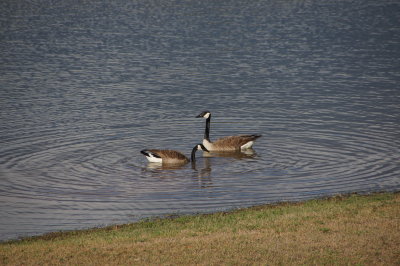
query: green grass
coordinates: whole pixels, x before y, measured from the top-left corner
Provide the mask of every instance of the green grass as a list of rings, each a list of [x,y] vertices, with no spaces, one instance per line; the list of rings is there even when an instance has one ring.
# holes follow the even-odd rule
[[[205,215],[183,216],[172,218],[153,219],[125,225],[96,229],[48,234],[0,244],[0,265],[71,265],[132,265],[177,264],[224,265],[229,264],[308,265],[312,264],[325,265],[400,265],[400,194],[381,193],[365,196],[353,195],[306,201],[301,203],[285,203],[274,205],[259,206],[251,208]]]

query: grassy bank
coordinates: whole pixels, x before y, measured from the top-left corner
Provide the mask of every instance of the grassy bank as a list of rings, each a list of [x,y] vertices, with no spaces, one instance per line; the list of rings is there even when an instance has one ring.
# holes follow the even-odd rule
[[[400,193],[395,194],[377,194],[366,196],[355,195],[290,204],[286,203],[272,206],[265,206],[208,215],[187,216],[170,219],[160,219],[140,222],[128,225],[82,231],[48,234],[43,236],[0,244],[0,265],[55,265],[59,264],[104,265],[185,264],[219,265],[224,264],[253,264],[284,265],[313,264],[400,265]]]

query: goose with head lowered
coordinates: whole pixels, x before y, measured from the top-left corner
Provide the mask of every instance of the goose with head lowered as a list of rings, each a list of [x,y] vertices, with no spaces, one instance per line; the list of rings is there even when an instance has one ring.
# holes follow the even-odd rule
[[[254,143],[257,138],[261,137],[261,135],[255,134],[251,135],[247,135],[229,136],[220,138],[213,142],[210,139],[209,133],[210,133],[211,111],[204,111],[195,118],[206,118],[206,124],[204,136],[203,141],[203,145],[210,151],[220,151],[224,152],[235,151],[239,151],[249,149],[251,149]]]
[[[167,164],[171,164],[178,165],[185,164],[191,161],[193,163],[195,162],[196,158],[195,159],[195,154],[197,150],[202,150],[208,152],[208,148],[207,150],[203,145],[204,144],[198,144],[192,148],[191,157],[190,159],[180,152],[173,150],[150,149],[147,149],[141,150],[141,153],[146,156],[146,157],[149,162]]]

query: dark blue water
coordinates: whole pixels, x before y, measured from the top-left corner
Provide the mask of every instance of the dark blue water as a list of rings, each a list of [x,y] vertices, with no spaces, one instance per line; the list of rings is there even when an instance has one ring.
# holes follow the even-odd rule
[[[396,1],[349,0],[333,1],[124,1],[7,1],[0,2],[0,240],[52,232],[130,222],[150,216],[207,212],[281,201],[291,201],[352,192],[400,191],[400,3]],[[172,148],[189,154],[193,146],[202,140],[205,121],[194,117],[204,110],[212,111],[211,138],[241,134],[263,134],[255,144],[253,153],[231,156],[209,155],[199,152],[196,167],[165,168],[149,164],[139,151],[145,148]]]

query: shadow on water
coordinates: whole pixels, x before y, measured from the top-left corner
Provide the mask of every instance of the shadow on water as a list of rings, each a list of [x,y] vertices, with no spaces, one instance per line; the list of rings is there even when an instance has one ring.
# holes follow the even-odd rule
[[[206,152],[202,155],[205,157],[209,158],[218,157],[230,158],[239,159],[237,160],[254,158],[258,157],[254,149],[245,149],[247,150],[239,151],[221,151],[223,152],[215,151]]]

